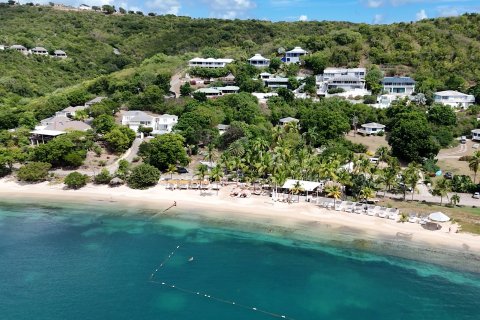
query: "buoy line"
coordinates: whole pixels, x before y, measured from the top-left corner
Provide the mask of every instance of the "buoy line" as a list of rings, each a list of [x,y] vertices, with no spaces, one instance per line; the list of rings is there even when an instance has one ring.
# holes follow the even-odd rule
[[[236,302],[221,298],[210,295],[204,292],[198,291],[193,290],[181,287],[163,281],[159,281],[155,280],[156,275],[160,269],[164,267],[167,262],[172,258],[175,253],[180,247],[179,244],[168,256],[152,273],[149,280],[149,283],[160,285],[179,291],[183,293],[190,294],[196,296],[202,297],[218,302],[238,307],[247,310],[264,314],[272,317],[291,320],[296,320],[292,318],[285,315],[275,313],[258,308],[245,305]]]

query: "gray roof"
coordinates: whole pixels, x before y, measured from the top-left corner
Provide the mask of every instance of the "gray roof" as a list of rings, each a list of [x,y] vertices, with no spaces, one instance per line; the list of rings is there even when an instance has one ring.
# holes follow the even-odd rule
[[[89,105],[90,105],[101,102],[104,99],[106,99],[106,97],[97,97],[93,99],[89,101],[88,101],[84,104]]]
[[[21,45],[13,45],[9,48],[12,49],[17,49],[26,50],[26,47],[25,47]]]
[[[153,117],[146,113],[142,111],[128,111],[123,115],[125,116],[129,116],[134,117],[129,121],[152,121]]]
[[[408,77],[384,77],[382,81],[382,84],[388,83],[399,84],[411,84],[411,85],[415,84],[415,82],[412,78]]]
[[[231,125],[219,124],[217,125],[217,129],[221,130],[225,130],[229,128],[230,126]]]
[[[361,126],[365,128],[369,128],[384,129],[385,127],[385,125],[373,122],[372,123],[368,123],[361,125]]]
[[[41,122],[42,124],[54,122],[59,122],[63,121],[64,122],[71,121],[71,119],[65,116],[54,116],[41,120]]]
[[[35,51],[47,51],[48,53],[48,50],[42,47],[35,47],[30,50]]]
[[[340,81],[344,82],[348,81],[353,82],[362,82],[362,80],[357,77],[348,75],[337,75],[339,76],[335,76],[328,81]]]
[[[67,53],[61,50],[55,50],[54,53],[55,55],[59,54],[63,55],[67,55],[65,54]]]
[[[47,126],[44,130],[67,131],[85,131],[92,128],[91,127],[91,126],[81,121],[57,121]]]

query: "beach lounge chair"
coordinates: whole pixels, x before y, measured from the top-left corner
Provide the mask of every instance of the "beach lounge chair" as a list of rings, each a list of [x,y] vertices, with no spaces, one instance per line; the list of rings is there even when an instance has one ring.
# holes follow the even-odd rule
[[[375,216],[376,214],[376,209],[375,211],[376,206],[374,205],[368,205],[367,210],[367,214],[370,216]]]
[[[413,223],[417,223],[418,221],[418,219],[416,215],[414,214],[410,214],[408,220],[408,222]]]
[[[347,206],[345,210],[347,212],[351,212],[353,213],[355,209],[355,206],[358,204],[355,202],[351,202],[351,205]]]
[[[387,208],[385,207],[379,207],[381,208],[377,210],[378,216],[378,217],[382,218],[386,218],[387,216]]]
[[[327,204],[326,208],[329,209],[330,209],[334,206],[334,202],[333,201],[329,201]]]
[[[220,190],[220,185],[217,183],[214,184],[213,183],[211,189],[217,191],[215,190]]]
[[[391,220],[395,220],[395,221],[399,220],[399,210],[396,208],[391,208],[387,211],[388,215],[388,218]]]
[[[354,208],[354,212],[358,214],[360,214],[364,212],[364,207],[365,205],[361,203],[357,203]]]
[[[198,190],[199,188],[199,186],[197,182],[191,182],[190,185],[190,189]]]
[[[342,207],[342,210],[345,212],[351,212],[351,209],[354,204],[354,203],[350,201],[346,201],[346,203],[345,201]]]
[[[343,203],[345,202],[341,201],[337,201],[335,204],[335,211],[341,211],[343,207]]]

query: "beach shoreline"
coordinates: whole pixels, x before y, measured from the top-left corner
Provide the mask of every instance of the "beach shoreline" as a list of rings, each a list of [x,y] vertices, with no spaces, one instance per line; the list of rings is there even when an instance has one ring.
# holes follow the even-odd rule
[[[331,244],[341,244],[347,247],[376,252],[386,252],[394,256],[419,260],[480,273],[480,236],[464,233],[449,233],[448,227],[435,231],[424,230],[419,224],[402,223],[361,214],[355,214],[320,208],[312,203],[304,202],[290,204],[284,203],[275,203],[267,196],[253,196],[249,198],[232,198],[229,193],[234,186],[223,187],[217,196],[217,191],[181,190],[168,190],[161,185],[145,190],[133,190],[125,186],[112,188],[107,186],[90,184],[79,190],[65,189],[63,184],[51,184],[47,182],[35,184],[22,184],[12,179],[2,178],[0,182],[0,197],[7,202],[42,204],[55,203],[87,205],[99,208],[117,206],[124,209],[145,209],[151,212],[149,219],[165,217],[188,219],[194,217],[210,221],[232,229],[247,227],[261,233],[270,234],[293,240],[298,237],[310,241]]]

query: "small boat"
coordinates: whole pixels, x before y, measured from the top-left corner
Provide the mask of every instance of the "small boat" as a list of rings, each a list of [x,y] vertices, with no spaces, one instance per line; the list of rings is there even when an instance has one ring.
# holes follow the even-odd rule
[[[191,257],[187,260],[190,262],[194,260],[194,259],[195,258]]]

